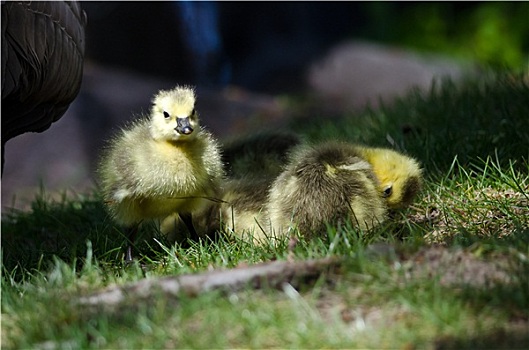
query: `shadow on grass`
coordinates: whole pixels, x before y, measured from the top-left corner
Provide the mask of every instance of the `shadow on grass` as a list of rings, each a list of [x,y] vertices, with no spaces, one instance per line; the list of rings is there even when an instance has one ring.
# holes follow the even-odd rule
[[[97,198],[91,198],[67,199],[65,195],[62,200],[52,202],[46,199],[44,192],[34,200],[30,211],[7,210],[2,213],[2,234],[1,238],[3,267],[5,273],[11,274],[14,270],[15,276],[36,269],[46,268],[55,256],[66,262],[79,261],[75,258],[86,256],[87,241],[91,241],[94,255],[103,260],[119,259],[121,252],[121,247],[125,240],[119,228],[114,225],[105,210],[102,201]]]
[[[449,337],[437,340],[434,345],[434,348],[439,350],[450,349],[474,349],[478,348],[485,349],[526,349],[529,345],[529,335],[527,329],[527,325],[522,325],[521,327],[510,330],[503,330],[491,332],[490,334],[482,335],[472,338],[451,338]]]

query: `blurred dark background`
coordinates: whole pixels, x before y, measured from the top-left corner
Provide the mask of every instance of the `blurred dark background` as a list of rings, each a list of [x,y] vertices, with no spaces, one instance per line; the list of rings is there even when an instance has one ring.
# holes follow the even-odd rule
[[[355,38],[387,43],[422,50],[442,52],[461,58],[473,58],[483,63],[512,66],[520,66],[526,61],[529,48],[529,7],[527,3],[500,2],[233,2],[82,2],[90,18],[87,33],[87,57],[101,63],[128,68],[161,77],[194,84],[239,85],[248,89],[275,93],[295,90],[302,86],[306,67],[339,41]]]
[[[311,103],[311,114],[320,116],[343,115],[381,102],[388,103],[415,87],[427,89],[435,77],[448,76],[455,80],[477,72],[476,67],[488,66],[527,69],[529,54],[529,2],[206,2],[194,1],[176,2],[83,2],[81,4],[87,14],[85,66],[81,91],[64,116],[43,133],[29,133],[18,136],[6,143],[6,159],[2,181],[2,207],[26,208],[41,186],[49,193],[70,190],[77,192],[91,191],[94,186],[94,171],[103,142],[124,123],[149,108],[151,96],[158,90],[185,83],[197,86],[198,97],[197,106],[203,124],[221,139],[265,128],[280,128],[297,112],[289,101],[300,96]]]
[[[124,67],[167,79],[194,84],[223,85],[232,84],[253,90],[267,91],[275,93],[294,89],[299,86],[306,66],[318,55],[338,41],[353,35],[365,24],[366,17],[362,12],[363,4],[352,2],[310,2],[304,3],[288,2],[110,2],[84,2],[83,6],[89,15],[90,21],[87,31],[87,57],[103,64]]]

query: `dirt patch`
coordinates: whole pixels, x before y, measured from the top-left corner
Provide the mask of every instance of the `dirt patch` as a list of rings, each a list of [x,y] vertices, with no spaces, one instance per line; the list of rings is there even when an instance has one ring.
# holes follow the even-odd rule
[[[404,276],[408,279],[426,278],[429,279],[438,277],[440,284],[444,286],[465,285],[476,287],[486,287],[495,285],[499,283],[512,283],[512,273],[509,268],[509,261],[506,257],[502,258],[497,258],[493,261],[488,261],[478,258],[473,254],[462,249],[451,249],[439,246],[422,249],[401,265],[398,269],[404,272]]]

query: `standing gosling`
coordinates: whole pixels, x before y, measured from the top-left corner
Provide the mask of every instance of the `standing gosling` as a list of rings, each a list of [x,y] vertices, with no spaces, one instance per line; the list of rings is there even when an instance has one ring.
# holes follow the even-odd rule
[[[293,152],[290,163],[274,182],[269,193],[267,208],[271,224],[274,230],[274,235],[287,235],[290,229],[297,228],[300,234],[306,237],[313,235],[325,234],[327,224],[332,224],[349,219],[354,224],[362,229],[369,229],[386,219],[387,210],[385,202],[379,190],[379,184],[371,166],[368,162],[361,158],[356,148],[352,144],[335,142],[326,142],[313,146],[302,146]]]
[[[223,167],[217,142],[212,135],[200,127],[198,115],[195,109],[195,92],[191,87],[178,86],[171,90],[158,92],[153,99],[153,104],[149,118],[142,117],[120,132],[109,144],[102,157],[99,172],[104,199],[110,212],[118,222],[126,227],[129,240],[132,244],[139,224],[144,219],[163,218],[177,212],[190,231],[192,238],[198,238],[192,223],[192,214],[205,210],[210,198],[218,198],[220,185],[223,175]],[[129,261],[133,258],[129,245],[125,259]]]
[[[378,187],[380,192],[385,198],[388,208],[393,209],[399,209],[404,208],[410,205],[422,187],[422,171],[418,162],[414,159],[391,149],[368,147],[357,145],[355,148],[362,158],[371,164],[373,170],[378,180]]]

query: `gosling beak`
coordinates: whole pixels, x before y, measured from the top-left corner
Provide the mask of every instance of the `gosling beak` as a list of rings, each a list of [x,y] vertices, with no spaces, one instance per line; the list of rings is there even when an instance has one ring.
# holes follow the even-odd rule
[[[183,118],[177,118],[177,125],[175,129],[179,134],[188,135],[192,133],[193,132],[193,128],[191,126],[189,122],[189,118],[187,117]]]

